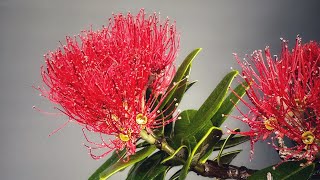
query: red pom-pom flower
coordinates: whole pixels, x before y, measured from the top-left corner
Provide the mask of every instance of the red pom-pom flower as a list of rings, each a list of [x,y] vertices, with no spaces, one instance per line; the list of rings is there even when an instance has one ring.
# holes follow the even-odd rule
[[[249,60],[240,61],[236,55],[237,62],[242,66],[242,77],[248,83],[249,87],[246,93],[251,102],[250,104],[242,100],[249,109],[249,113],[242,113],[242,117],[238,118],[250,126],[251,131],[241,133],[252,137],[252,143],[262,139],[263,140],[269,137],[273,138],[273,146],[278,150],[280,155],[285,161],[290,160],[300,160],[305,159],[310,162],[314,160],[319,152],[320,144],[320,45],[315,42],[311,42],[304,44],[301,43],[301,39],[297,37],[296,44],[293,50],[289,51],[287,41],[283,40],[281,57],[272,56],[268,47],[265,50],[265,59],[261,51],[255,51],[249,58]],[[288,146],[284,138],[291,139],[292,145]]]
[[[75,38],[67,37],[66,44],[55,51],[45,55],[46,67],[42,67],[42,78],[48,88],[39,88],[44,96],[61,106],[64,113],[90,131],[101,133],[101,143],[95,143],[88,140],[92,146],[88,147],[93,158],[98,159],[115,149],[121,150],[126,148],[128,156],[136,152],[136,143],[139,138],[142,129],[149,130],[160,127],[175,120],[177,116],[167,112],[164,118],[164,112],[159,109],[161,102],[166,96],[165,92],[169,92],[168,87],[175,73],[175,67],[173,63],[176,57],[179,46],[179,36],[176,31],[175,23],[171,24],[168,19],[161,23],[158,15],[146,16],[143,9],[135,16],[129,13],[127,15],[117,14],[110,19],[108,26],[96,31],[90,30],[84,31]],[[106,152],[101,155],[94,155],[92,149],[108,148]],[[111,135],[115,137],[105,141],[102,135]]]

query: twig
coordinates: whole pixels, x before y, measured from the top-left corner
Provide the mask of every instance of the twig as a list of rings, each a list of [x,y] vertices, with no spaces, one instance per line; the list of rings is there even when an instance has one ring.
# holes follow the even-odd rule
[[[193,166],[192,166],[190,170],[191,170],[198,174],[199,175],[206,177],[218,178],[225,179],[229,179],[244,180],[246,179],[256,171],[256,170],[249,169],[243,166],[239,167],[232,165],[225,165],[219,166],[217,162],[212,160],[208,160],[203,164],[198,163]],[[151,134],[148,133],[144,130],[142,130],[140,134],[142,138],[151,144],[155,144],[157,148],[165,152],[170,155],[174,154],[175,150],[163,139],[163,140],[158,139]],[[176,157],[178,158],[180,162],[185,163],[186,161],[185,159],[181,159],[181,157]]]

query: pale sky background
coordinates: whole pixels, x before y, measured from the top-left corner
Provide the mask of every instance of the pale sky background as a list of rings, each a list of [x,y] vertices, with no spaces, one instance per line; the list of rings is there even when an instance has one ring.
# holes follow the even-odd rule
[[[56,49],[60,41],[63,41],[66,35],[74,35],[87,28],[91,25],[96,29],[106,24],[112,12],[117,13],[130,11],[135,14],[143,7],[147,13],[161,12],[161,16],[176,20],[178,29],[181,34],[181,50],[177,59],[178,65],[188,53],[195,48],[201,47],[204,49],[195,60],[191,74],[191,79],[200,81],[188,92],[179,109],[198,108],[210,93],[223,76],[230,71],[230,67],[238,68],[232,54],[234,52],[243,55],[257,49],[262,49],[269,44],[273,53],[278,54],[280,50],[280,37],[288,39],[293,47],[296,35],[300,34],[304,42],[314,39],[320,42],[320,3],[315,0],[311,1],[275,0],[270,1],[240,0],[236,1],[192,0],[161,1],[141,0],[132,1],[116,0],[88,0],[84,1],[68,0],[0,0],[0,180],[18,179],[29,180],[63,180],[67,179],[86,180],[107,158],[97,161],[91,159],[82,143],[85,141],[80,128],[77,124],[70,124],[51,137],[47,136],[67,120],[66,116],[50,116],[44,115],[32,109],[33,105],[50,112],[54,112],[53,107],[47,100],[38,96],[39,92],[35,91],[32,86],[41,84],[40,67],[44,63],[42,55],[50,50]],[[264,143],[258,143],[253,160],[249,163],[249,152],[250,148],[247,142],[243,153],[236,158],[233,164],[246,166],[252,168],[262,168],[277,162],[277,155]],[[230,118],[225,125],[229,127],[238,127],[240,123]],[[109,179],[125,179],[127,170],[113,176]],[[190,172],[188,179],[207,179]]]

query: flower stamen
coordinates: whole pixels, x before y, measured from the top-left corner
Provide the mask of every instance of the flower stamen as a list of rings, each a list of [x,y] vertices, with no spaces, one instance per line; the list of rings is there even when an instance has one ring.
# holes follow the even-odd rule
[[[127,101],[123,101],[123,106],[125,110],[128,110],[128,102]]]
[[[119,120],[119,117],[117,115],[113,114],[111,116],[112,120],[117,121]]]
[[[129,141],[130,139],[129,135],[121,133],[119,135],[120,140],[124,141],[125,142]]]
[[[314,134],[310,131],[307,131],[305,132],[301,135],[302,141],[304,144],[309,145],[313,143],[315,139],[315,138]]]
[[[266,129],[272,131],[274,129],[274,125],[277,121],[276,118],[272,117],[264,121],[264,126],[265,124]]]
[[[136,123],[140,125],[145,125],[146,124],[148,120],[146,116],[140,113],[136,116]]]

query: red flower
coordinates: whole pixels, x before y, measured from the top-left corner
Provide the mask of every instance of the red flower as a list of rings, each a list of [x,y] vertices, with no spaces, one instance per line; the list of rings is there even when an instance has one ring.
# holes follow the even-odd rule
[[[78,36],[80,42],[74,38],[66,37],[66,45],[53,52],[48,53],[45,57],[47,67],[42,69],[43,82],[50,88],[41,88],[42,95],[48,98],[53,102],[58,104],[63,108],[63,112],[71,119],[76,121],[91,131],[101,133],[101,143],[95,143],[88,140],[94,147],[88,147],[93,158],[98,159],[115,149],[121,150],[126,148],[128,155],[135,153],[136,148],[135,144],[139,138],[141,129],[150,130],[174,121],[176,116],[171,117],[172,113],[163,118],[157,100],[163,101],[169,84],[175,72],[175,67],[173,63],[176,57],[179,46],[179,38],[176,31],[175,24],[170,25],[167,18],[162,24],[156,14],[147,17],[142,9],[135,17],[129,13],[125,16],[121,14],[115,15],[110,21],[108,26],[96,31],[90,30],[84,31]],[[107,152],[99,156],[93,154],[92,149],[109,148]],[[116,137],[106,142],[102,135],[112,135]],[[169,115],[171,119],[164,121]],[[147,88],[152,94],[147,94]]]
[[[273,59],[268,47],[265,50],[265,59],[260,51],[256,51],[249,57],[249,61],[243,61],[242,63],[236,55],[236,58],[243,70],[242,74],[245,81],[250,85],[247,91],[247,95],[252,104],[250,104],[242,100],[250,110],[248,114],[241,112],[243,116],[239,118],[249,125],[251,130],[242,134],[252,136],[252,143],[272,136],[273,142],[273,146],[278,150],[281,157],[285,160],[298,160],[305,159],[311,162],[315,159],[320,147],[320,72],[320,45],[315,42],[310,42],[305,44],[301,44],[301,39],[298,37],[294,48],[291,53],[288,48],[287,41],[283,40],[281,57]],[[293,147],[287,147],[283,137],[289,138],[293,143]]]

